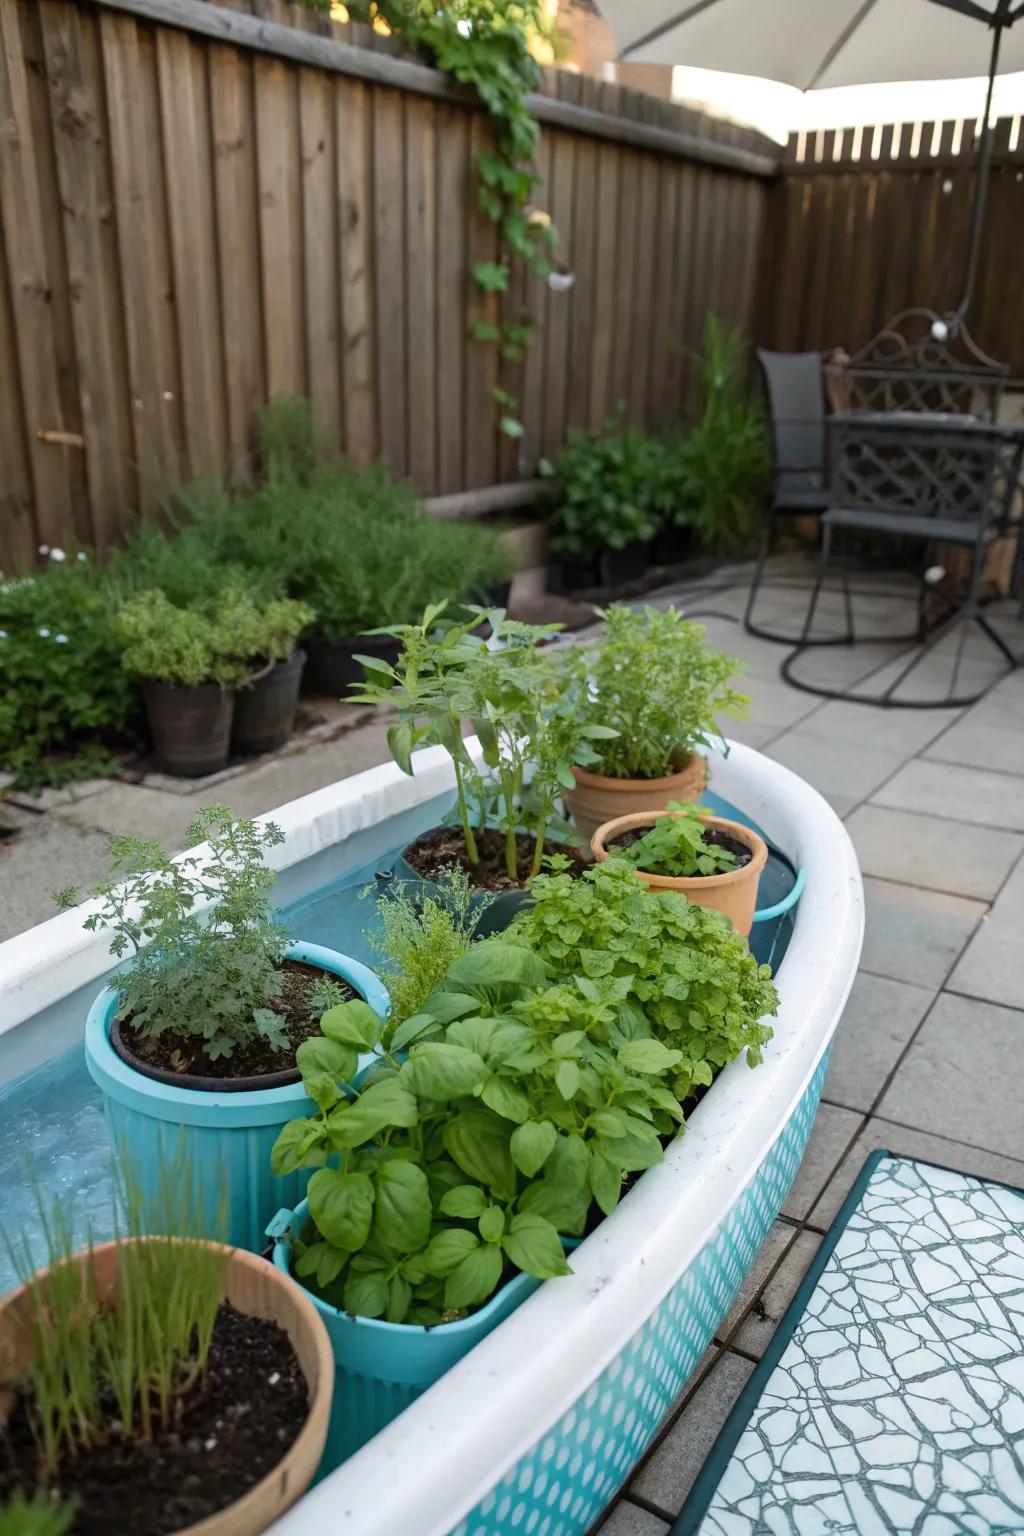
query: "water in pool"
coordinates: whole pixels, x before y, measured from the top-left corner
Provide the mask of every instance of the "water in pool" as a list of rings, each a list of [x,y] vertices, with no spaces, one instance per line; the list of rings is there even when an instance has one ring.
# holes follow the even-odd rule
[[[76,1047],[0,1089],[0,1226],[14,1236],[38,1232],[36,1191],[47,1204],[58,1196],[73,1218],[77,1237],[101,1240],[112,1235],[111,1145],[103,1114],[101,1095],[88,1075],[81,1047]],[[373,967],[376,957],[367,937],[377,923],[372,884],[374,871],[389,864],[390,860],[379,858],[281,910],[285,925],[294,936],[340,950]],[[760,959],[779,965],[793,925],[790,915],[754,928],[751,946]],[[786,861],[773,853],[760,883],[759,906],[777,903],[793,883],[793,871]],[[0,1297],[16,1283],[15,1268],[4,1244],[0,1244]],[[708,794],[705,799],[717,813],[749,821],[721,798]],[[38,1235],[34,1257],[42,1261],[45,1252]]]

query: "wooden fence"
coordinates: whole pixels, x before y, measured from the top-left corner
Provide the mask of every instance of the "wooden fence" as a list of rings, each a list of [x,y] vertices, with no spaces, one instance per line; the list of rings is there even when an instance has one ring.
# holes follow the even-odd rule
[[[473,152],[487,140],[487,118],[442,76],[392,49],[352,47],[351,31],[267,0],[237,0],[233,8],[182,0],[0,0],[0,569],[31,560],[39,543],[111,544],[173,484],[250,474],[259,406],[282,392],[310,398],[319,427],[359,462],[382,455],[429,498],[530,478],[540,456],[558,452],[569,426],[599,423],[624,399],[631,418],[655,429],[680,420],[694,389],[689,358],[708,308],[751,332],[774,149],[758,136],[622,89],[562,73],[548,75],[532,104],[543,125],[536,204],[551,211],[576,286],[564,295],[522,278],[510,300],[538,317],[537,337],[524,364],[499,364],[496,347],[470,341],[467,326],[480,305],[466,276],[473,262],[495,254],[495,228],[477,210]],[[497,383],[519,397],[525,432],[517,444],[499,434],[491,391]]]
[[[946,121],[800,134],[792,137],[772,199],[770,274],[765,286],[762,332],[766,342],[782,350],[841,346],[852,352],[866,344],[895,312],[917,304],[948,312],[960,302],[976,178],[978,121]],[[1021,244],[1024,233],[1024,125],[1017,116],[995,124],[991,176],[975,294],[967,317],[971,334],[989,354],[1009,365],[1014,376],[1024,376],[1024,304],[1020,300]]]

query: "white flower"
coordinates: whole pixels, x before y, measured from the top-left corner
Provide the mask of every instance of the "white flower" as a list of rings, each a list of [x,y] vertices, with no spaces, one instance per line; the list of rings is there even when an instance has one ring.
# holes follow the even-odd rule
[[[473,30],[471,20],[464,18],[457,21],[456,25],[456,29],[461,36],[465,38],[471,36]]]
[[[38,630],[38,634],[40,638],[49,638],[51,633],[50,629],[45,627],[40,627]]]
[[[0,640],[4,640],[8,638],[8,632],[5,630],[0,630]]]
[[[48,545],[42,544],[38,548],[38,553],[44,556],[48,555],[50,551],[50,547]]]
[[[68,635],[59,632],[54,638],[56,643],[61,644],[68,644]]]
[[[64,551],[58,548],[52,548],[50,552],[49,558],[53,561],[60,563],[66,560],[66,555]]]
[[[83,551],[79,551],[77,555],[77,560],[81,562],[86,562],[88,559],[88,555]]]

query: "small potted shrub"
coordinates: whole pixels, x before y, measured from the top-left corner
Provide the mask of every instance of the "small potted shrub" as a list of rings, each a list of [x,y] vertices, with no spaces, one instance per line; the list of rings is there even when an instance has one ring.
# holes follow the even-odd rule
[[[561,688],[558,669],[544,645],[559,626],[531,626],[507,620],[500,610],[490,612],[500,645],[493,649],[474,631],[482,610],[462,624],[447,621],[442,604],[427,609],[420,624],[395,628],[403,649],[394,667],[365,656],[368,680],[357,698],[396,708],[399,720],[387,731],[393,759],[411,775],[413,749],[426,744],[441,744],[452,758],[457,799],[451,823],[431,829],[406,848],[396,869],[400,877],[433,880],[454,864],[464,869],[474,889],[496,893],[487,915],[488,926],[497,927],[526,899],[526,883],[541,869],[550,838],[564,837],[570,829],[560,816],[561,797],[573,780],[573,763],[598,761],[591,742],[602,742],[612,733],[598,721],[580,721],[572,696]],[[468,720],[481,745],[483,762],[479,767],[468,754],[461,731]]]
[[[579,835],[589,840],[601,825],[622,815],[643,811],[661,812],[670,801],[697,801],[707,785],[706,760],[699,750],[722,738],[717,718],[722,714],[743,715],[748,701],[729,685],[741,665],[707,643],[705,629],[672,607],[662,612],[649,606],[638,612],[617,604],[602,612],[605,633],[597,643],[573,647],[564,657],[564,685],[583,726],[600,725],[609,731],[605,738],[586,737],[594,745],[590,761],[573,765],[574,784],[564,796]]]
[[[626,815],[604,824],[595,833],[590,844],[596,860],[603,861],[614,855],[629,864],[643,883],[650,888],[681,891],[691,901],[723,913],[738,933],[748,935],[753,922],[760,876],[767,859],[767,846],[757,833],[740,823],[701,812],[696,806],[672,802],[664,815],[642,812]]]
[[[64,1214],[41,1211],[51,1261],[42,1271],[23,1266],[24,1283],[0,1304],[0,1498],[26,1513],[24,1523],[4,1527],[25,1536],[57,1536],[71,1529],[85,1536],[132,1530],[154,1536],[201,1530],[211,1536],[257,1536],[279,1518],[311,1483],[325,1443],[333,1385],[333,1359],[323,1323],[303,1291],[261,1257],[189,1236],[140,1237],[133,1222],[131,1235],[74,1252]]]
[[[246,657],[251,674],[238,685],[236,695],[230,747],[242,756],[273,751],[284,745],[292,732],[306,653],[296,643],[300,633],[314,620],[313,608],[290,599],[274,599],[261,605],[248,593],[240,593],[231,613],[224,616],[240,654]]]
[[[110,931],[112,956],[129,960],[96,997],[86,1021],[86,1067],[101,1090],[115,1145],[131,1158],[142,1186],[157,1179],[163,1159],[188,1155],[199,1179],[209,1235],[218,1235],[215,1219],[220,1182],[227,1180],[230,1242],[258,1249],[268,1211],[300,1191],[296,1180],[279,1185],[269,1174],[268,1156],[279,1126],[309,1107],[304,1086],[318,1062],[336,1068],[349,1062],[348,1053],[321,1035],[334,1007],[359,997],[368,1017],[377,1020],[388,1010],[387,992],[372,972],[354,960],[320,946],[292,942],[273,918],[269,898],[274,876],[264,863],[264,852],[284,840],[277,826],[233,819],[226,806],[203,809],[188,831],[189,852],[172,860],[157,843],[127,837],[112,839],[113,876],[96,889],[102,905],[84,920],[86,929]],[[75,900],[74,890],[60,896],[63,906]],[[378,1025],[366,1029],[368,1050]]]

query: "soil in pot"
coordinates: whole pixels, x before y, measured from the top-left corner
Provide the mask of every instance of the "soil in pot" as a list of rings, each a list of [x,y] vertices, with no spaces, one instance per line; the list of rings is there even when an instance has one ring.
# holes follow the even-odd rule
[[[299,1074],[294,1062],[295,1051],[304,1040],[319,1034],[319,1023],[309,1015],[309,992],[314,983],[328,978],[340,988],[344,1002],[359,997],[359,993],[338,976],[302,962],[286,959],[280,967],[283,979],[282,992],[267,1005],[283,1015],[290,1046],[284,1051],[275,1051],[262,1039],[236,1048],[232,1055],[211,1060],[198,1038],[166,1035],[153,1038],[142,1037],[133,1027],[130,1017],[115,1024],[111,1032],[111,1045],[127,1063],[144,1074],[192,1088],[268,1088],[298,1081]],[[189,1083],[186,1078],[201,1079]]]
[[[357,655],[365,655],[380,659],[391,665],[397,663],[403,645],[400,640],[389,636],[362,634],[335,641],[322,637],[313,637],[306,644],[308,658],[302,684],[306,693],[323,694],[344,698],[352,684],[364,684],[366,674],[360,662],[355,659]]]
[[[252,684],[236,691],[231,743],[233,751],[242,755],[253,755],[277,750],[286,743],[292,734],[301,678],[307,654],[302,650],[296,650],[291,657],[278,663]]]
[[[131,1531],[143,1536],[171,1536],[223,1510],[243,1496],[275,1467],[301,1432],[310,1411],[306,1381],[287,1333],[270,1319],[241,1313],[225,1301],[217,1314],[205,1375],[181,1402],[178,1421],[147,1442],[120,1434],[114,1399],[110,1404],[109,1434],[103,1443],[61,1463],[54,1486],[64,1500],[80,1500],[70,1536],[106,1536]],[[37,1478],[39,1453],[33,1427],[31,1397],[18,1390],[0,1441],[0,1501],[18,1487],[31,1491]]]
[[[751,849],[738,839],[715,828],[706,828],[704,832],[704,842],[732,852],[735,858],[735,864],[730,868],[740,869],[749,863],[753,856]],[[628,848],[639,842],[650,828],[632,828],[616,836],[605,845],[610,853]],[[672,877],[670,872],[659,868],[655,862],[647,862],[637,867],[648,873]],[[698,873],[689,878],[706,878]],[[720,874],[729,871],[716,871]]]
[[[442,827],[426,833],[404,850],[403,856],[409,865],[426,880],[435,881],[455,864],[465,871],[475,888],[498,892],[520,889],[526,885],[531,875],[536,840],[529,834],[517,833],[517,876],[513,880],[507,871],[505,859],[505,835],[499,830],[486,828],[476,833],[480,861],[474,864],[468,859],[462,827]],[[550,851],[564,852],[575,858],[572,849],[553,844]]]

